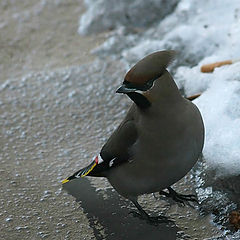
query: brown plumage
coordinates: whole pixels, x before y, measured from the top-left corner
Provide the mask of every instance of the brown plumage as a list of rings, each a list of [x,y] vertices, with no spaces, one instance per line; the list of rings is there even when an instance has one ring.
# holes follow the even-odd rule
[[[145,57],[141,60],[134,66],[128,71],[124,79],[126,81],[133,83],[139,84],[143,84],[149,81],[150,80],[154,79],[154,80],[161,76],[163,72],[170,63],[174,58],[175,52],[173,51],[159,51],[161,52],[156,52],[149,55]],[[159,58],[159,55],[161,55],[161,58]]]
[[[107,178],[111,184],[120,194],[133,202],[138,209],[142,217],[148,220],[153,221],[137,202],[137,197],[142,194],[148,193],[159,192],[167,188],[169,193],[163,192],[178,202],[191,201],[196,201],[195,197],[176,194],[170,186],[187,174],[196,162],[203,148],[204,136],[204,128],[202,119],[199,111],[195,105],[190,101],[182,97],[174,81],[166,68],[173,58],[173,51],[159,51],[148,56],[140,61],[128,72],[122,85],[116,92],[127,94],[134,102],[123,121],[110,137],[102,149],[98,158],[88,166],[80,170],[64,181],[65,183],[69,180],[87,175],[92,176],[102,176]]]

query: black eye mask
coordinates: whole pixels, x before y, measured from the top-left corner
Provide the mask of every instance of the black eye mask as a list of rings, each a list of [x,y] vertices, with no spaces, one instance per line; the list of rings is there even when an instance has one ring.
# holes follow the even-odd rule
[[[116,92],[119,93],[128,93],[140,90],[141,91],[146,91],[150,89],[153,85],[155,79],[148,81],[145,83],[140,85],[140,84],[133,83],[126,81],[124,81],[122,85]]]

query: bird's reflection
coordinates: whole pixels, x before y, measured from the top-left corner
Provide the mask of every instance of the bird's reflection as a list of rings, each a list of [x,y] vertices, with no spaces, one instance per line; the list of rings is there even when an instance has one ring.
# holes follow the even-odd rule
[[[130,203],[122,198],[115,192],[109,189],[106,190],[107,198],[104,198],[102,194],[96,192],[96,189],[91,185],[89,180],[85,178],[74,180],[63,185],[63,189],[76,198],[76,201],[80,202],[81,207],[89,220],[90,225],[95,235],[96,239],[103,240],[101,239],[112,240],[128,240],[139,239],[143,240],[148,239],[154,240],[157,239],[172,240],[176,239],[177,230],[178,230],[176,226],[168,226],[165,222],[156,226],[148,224],[144,221],[129,215],[129,209],[121,207],[124,206],[128,206]],[[101,226],[105,230],[101,231]]]

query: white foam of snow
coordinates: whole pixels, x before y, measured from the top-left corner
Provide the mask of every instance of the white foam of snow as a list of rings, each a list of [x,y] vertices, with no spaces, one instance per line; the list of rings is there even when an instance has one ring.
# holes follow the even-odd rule
[[[185,84],[187,89],[205,89],[207,84],[208,86],[204,93],[195,101],[201,112],[204,120],[206,131],[205,145],[203,153],[209,167],[217,171],[217,176],[238,175],[240,171],[240,70],[240,63],[235,63],[237,64],[216,69],[212,74],[194,74],[197,68],[193,68],[191,75],[188,71]],[[205,75],[207,81],[202,81]],[[195,82],[197,86],[193,87]]]

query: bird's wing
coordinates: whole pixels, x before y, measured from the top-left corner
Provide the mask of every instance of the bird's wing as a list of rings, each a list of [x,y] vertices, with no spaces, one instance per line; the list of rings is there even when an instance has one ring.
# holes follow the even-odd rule
[[[62,181],[63,183],[67,182],[72,179],[87,176],[104,176],[104,172],[109,169],[125,162],[129,161],[131,157],[131,149],[132,145],[136,142],[138,134],[137,129],[135,125],[135,118],[136,106],[132,105],[127,115],[123,121],[110,137],[104,146],[103,146],[99,155],[95,157],[94,161],[84,168],[74,173],[73,175]]]
[[[131,157],[131,149],[132,145],[136,142],[138,134],[137,132],[137,128],[136,128],[134,115],[135,111],[135,106],[132,106],[128,113],[126,117],[116,130],[115,130],[101,150],[100,155],[103,160],[103,162],[97,165],[95,169],[88,175],[96,176],[101,173],[108,169],[116,166],[125,162],[129,161]]]
[[[132,120],[126,120],[117,128],[111,136],[103,147],[100,154],[104,160],[105,161],[109,161],[116,157],[121,158],[126,158],[126,154],[128,157],[129,153],[129,148],[135,143],[137,136],[137,132],[134,121]]]

